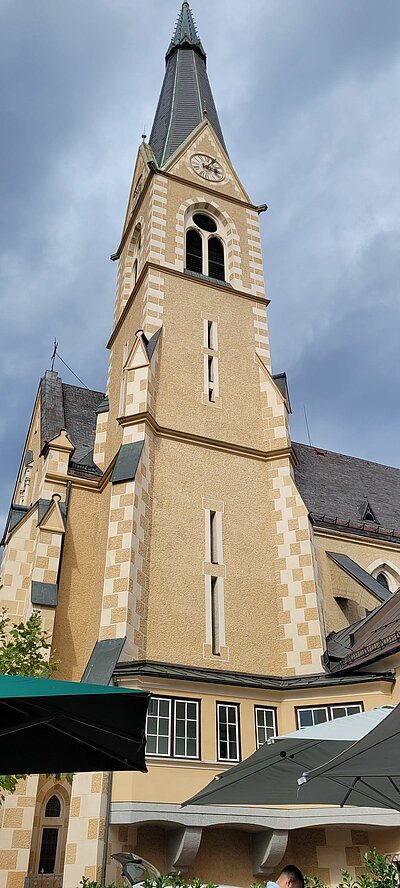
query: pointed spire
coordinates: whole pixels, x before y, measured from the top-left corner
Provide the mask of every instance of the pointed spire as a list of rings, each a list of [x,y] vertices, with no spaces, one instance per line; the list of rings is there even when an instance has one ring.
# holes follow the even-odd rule
[[[206,55],[199,38],[191,9],[188,2],[183,2],[178,18],[174,34],[167,51],[166,58],[167,60],[174,51],[179,47],[185,44],[193,47],[205,60]]]
[[[166,53],[166,70],[149,142],[159,166],[163,166],[192,132],[206,117],[209,121],[222,145],[226,149],[206,70],[206,55],[196,29],[192,13],[188,2],[183,2],[176,25],[173,37]]]

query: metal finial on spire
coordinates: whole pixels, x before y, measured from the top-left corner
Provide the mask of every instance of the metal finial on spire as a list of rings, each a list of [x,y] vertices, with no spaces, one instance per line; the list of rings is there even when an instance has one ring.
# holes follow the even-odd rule
[[[146,128],[144,125],[143,130],[143,132],[141,136],[142,140],[142,143],[145,143],[147,137],[146,134]]]

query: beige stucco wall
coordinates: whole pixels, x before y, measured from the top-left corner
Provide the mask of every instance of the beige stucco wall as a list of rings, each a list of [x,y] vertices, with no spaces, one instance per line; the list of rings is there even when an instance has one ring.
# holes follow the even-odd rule
[[[59,678],[79,681],[98,637],[103,581],[110,489],[108,485],[102,494],[79,487],[72,487],[70,496],[67,527],[59,586],[59,596],[53,636],[53,651],[60,664]]]
[[[347,625],[346,621],[338,605],[334,600],[335,596],[341,596],[348,597],[357,601],[360,596],[360,587],[351,580],[346,573],[335,566],[331,559],[327,556],[326,552],[330,551],[347,555],[369,573],[373,564],[389,562],[396,570],[400,572],[400,553],[398,548],[384,541],[377,544],[364,539],[347,539],[342,535],[334,533],[320,533],[315,528],[314,535],[319,577],[324,596],[324,607],[327,627],[327,631],[337,631]],[[362,605],[370,610],[379,605],[380,601],[366,591],[363,595]]]
[[[229,648],[229,668],[257,672],[268,671],[279,672],[284,665],[279,646],[278,612],[274,591],[274,564],[268,549],[269,514],[271,507],[268,490],[265,483],[266,467],[263,462],[169,440],[157,438],[155,444],[153,513],[152,524],[146,657],[151,659],[227,668],[227,661],[215,656],[206,663],[202,657],[205,638],[205,509],[207,499],[223,506],[222,531],[224,564],[214,569],[225,577],[225,607],[226,643]],[[179,465],[179,484],[176,483],[175,470]]]
[[[140,685],[155,694],[170,695],[183,698],[200,700],[200,760],[196,761],[152,757],[148,758],[148,774],[118,772],[114,774],[113,789],[113,802],[129,801],[163,803],[170,802],[179,804],[193,795],[230,765],[217,761],[216,702],[239,703],[240,711],[241,757],[243,760],[256,750],[255,706],[264,706],[276,708],[278,734],[284,734],[298,729],[296,707],[341,703],[362,703],[366,711],[393,702],[393,685],[389,682],[377,682],[366,685],[357,684],[337,687],[291,691],[262,691],[258,689],[234,687],[226,685],[201,684],[158,679],[157,683],[142,678]],[[129,685],[129,681],[124,681],[124,685]]]

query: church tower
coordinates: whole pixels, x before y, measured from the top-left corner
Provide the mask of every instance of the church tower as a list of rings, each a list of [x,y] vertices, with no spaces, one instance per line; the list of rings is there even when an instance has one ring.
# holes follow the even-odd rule
[[[208,79],[205,53],[187,3],[183,3],[166,59],[166,71],[149,141],[139,147],[121,242],[114,257],[119,263],[113,330],[109,341],[110,361],[107,402],[98,419],[94,461],[103,469],[111,468],[111,495],[100,638],[127,636],[123,657],[129,660],[148,659],[205,666],[285,673],[316,671],[322,651],[308,514],[293,485],[287,390],[271,374],[258,207],[251,202],[229,159]]]

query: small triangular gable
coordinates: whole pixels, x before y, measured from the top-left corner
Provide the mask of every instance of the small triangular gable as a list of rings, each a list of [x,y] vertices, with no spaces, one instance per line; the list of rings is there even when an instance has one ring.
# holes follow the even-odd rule
[[[214,190],[220,194],[224,192],[247,203],[252,202],[236,174],[229,158],[218,139],[210,122],[205,118],[193,131],[188,138],[168,161],[164,168],[167,172],[195,182],[198,187],[205,186]],[[217,182],[206,180],[194,172],[191,165],[191,160],[194,154],[204,154],[216,159],[222,167],[225,174],[225,179]]]
[[[64,533],[65,529],[64,520],[60,508],[59,501],[59,497],[54,497],[50,506],[43,518],[39,523],[40,529],[55,533]]]
[[[124,370],[132,370],[148,366],[150,362],[147,350],[147,340],[142,330],[136,333],[136,339],[129,355]]]

